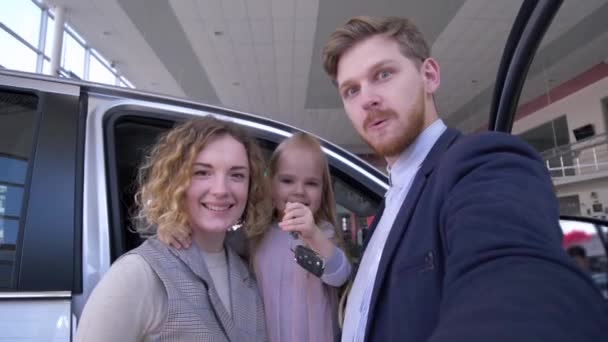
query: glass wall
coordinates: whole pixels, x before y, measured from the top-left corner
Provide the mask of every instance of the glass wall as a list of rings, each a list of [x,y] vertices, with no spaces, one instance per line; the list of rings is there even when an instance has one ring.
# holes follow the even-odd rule
[[[567,119],[564,114],[556,119],[550,121],[522,133],[519,136],[525,140],[531,145],[540,153],[553,149],[560,146],[567,145],[570,143]]]
[[[553,177],[570,176],[575,174],[574,165],[574,155],[555,155],[557,150],[564,151],[568,151],[570,142],[568,124],[566,114],[524,132],[519,135],[539,152],[543,158]]]
[[[3,0],[1,4],[0,19],[0,68],[37,73],[51,74],[51,67],[50,60],[54,37],[54,12],[39,1],[33,0]],[[59,72],[61,77],[80,79],[111,85],[134,88],[132,84],[97,51],[92,48],[67,22],[64,28],[63,42]]]

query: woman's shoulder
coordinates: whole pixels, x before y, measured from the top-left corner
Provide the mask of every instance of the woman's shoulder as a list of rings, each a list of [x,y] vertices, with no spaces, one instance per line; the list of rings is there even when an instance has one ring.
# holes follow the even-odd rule
[[[153,269],[144,258],[143,256],[133,253],[124,255],[115,261],[104,277],[105,282],[110,283],[112,288],[127,290],[130,289],[137,291],[137,290],[148,289],[152,290],[155,288],[154,284],[162,285],[160,279]]]
[[[130,253],[116,260],[92,292],[83,311],[77,332],[76,341],[140,340],[141,336],[158,330],[164,320],[166,314],[167,300],[161,281],[141,255]],[[116,329],[107,329],[108,325]]]
[[[148,270],[152,271],[151,267],[146,261],[144,257],[138,254],[134,253],[128,253],[118,258],[112,265],[112,268],[121,272],[126,271],[136,271],[140,270],[144,271]]]

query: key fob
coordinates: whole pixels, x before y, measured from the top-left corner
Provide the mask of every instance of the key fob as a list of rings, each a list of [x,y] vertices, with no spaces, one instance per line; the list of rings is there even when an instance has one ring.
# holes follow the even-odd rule
[[[294,253],[295,261],[302,267],[317,277],[321,277],[324,271],[325,265],[324,259],[319,255],[311,249],[303,245],[299,245],[295,248]]]

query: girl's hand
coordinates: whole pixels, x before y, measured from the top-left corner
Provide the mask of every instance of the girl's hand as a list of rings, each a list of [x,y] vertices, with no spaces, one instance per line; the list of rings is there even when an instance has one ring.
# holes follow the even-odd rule
[[[316,234],[320,233],[320,229],[316,226],[312,212],[308,207],[300,203],[294,202],[288,202],[285,206],[284,215],[279,225],[280,228],[285,231],[296,232],[300,233],[301,236],[304,241],[313,239]]]
[[[159,241],[168,246],[172,246],[177,249],[185,248],[189,248],[191,244],[192,240],[190,234],[183,234],[179,232],[175,231],[158,231],[158,237]]]

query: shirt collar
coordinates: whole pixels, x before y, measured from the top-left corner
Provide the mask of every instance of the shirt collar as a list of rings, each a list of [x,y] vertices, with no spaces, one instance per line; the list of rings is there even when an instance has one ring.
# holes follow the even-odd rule
[[[446,129],[447,128],[441,119],[437,119],[422,132],[414,141],[414,142],[403,151],[395,162],[392,167],[386,167],[389,175],[389,183],[391,187],[393,186],[402,187],[408,180],[407,174],[414,174],[420,166],[430,151],[433,146]]]

